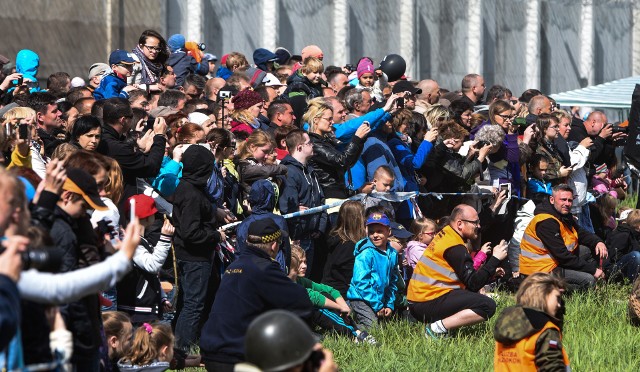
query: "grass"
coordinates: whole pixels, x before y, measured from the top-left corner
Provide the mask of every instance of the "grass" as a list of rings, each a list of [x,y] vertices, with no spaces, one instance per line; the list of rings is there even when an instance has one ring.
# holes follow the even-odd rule
[[[513,295],[502,293],[497,301],[498,309],[497,313],[489,322],[471,327],[463,328],[452,338],[435,341],[427,340],[423,335],[423,325],[398,320],[387,323],[371,332],[379,342],[379,348],[353,344],[350,340],[333,336],[327,336],[322,343],[332,351],[341,371],[435,371],[439,370],[462,371],[489,371],[493,369],[494,340],[492,334],[493,325],[498,314],[506,307],[514,304]],[[637,353],[637,347],[640,343],[640,331],[629,324],[626,313],[627,299],[631,287],[609,284],[587,293],[576,294],[566,299],[567,307],[564,330],[564,345],[568,352],[572,369],[576,371],[640,371],[640,358]]]

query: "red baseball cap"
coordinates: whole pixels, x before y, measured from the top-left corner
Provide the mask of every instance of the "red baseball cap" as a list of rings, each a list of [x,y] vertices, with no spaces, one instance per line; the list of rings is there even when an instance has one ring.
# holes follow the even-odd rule
[[[158,212],[153,198],[149,196],[142,194],[138,194],[130,197],[127,201],[127,208],[130,208],[130,201],[135,199],[135,214],[139,219],[143,219],[153,215]]]

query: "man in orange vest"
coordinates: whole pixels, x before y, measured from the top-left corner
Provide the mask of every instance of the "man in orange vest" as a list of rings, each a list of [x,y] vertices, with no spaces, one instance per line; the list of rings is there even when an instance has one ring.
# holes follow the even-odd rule
[[[455,207],[450,217],[450,223],[434,237],[418,262],[409,285],[407,297],[411,314],[417,319],[428,323],[425,329],[425,336],[429,338],[445,337],[449,330],[486,321],[495,313],[496,303],[490,298],[477,292],[485,285],[494,274],[501,261],[507,257],[507,243],[503,241],[493,249],[493,254],[477,272],[473,267],[473,261],[466,247],[466,241],[477,238],[480,225],[478,214],[470,205],[461,204]]]
[[[598,236],[579,227],[570,212],[573,203],[574,193],[573,189],[564,183],[554,187],[548,201],[544,201],[536,207],[533,218],[525,230],[520,246],[521,250],[519,259],[521,275],[530,275],[536,272],[555,273],[564,278],[570,289],[587,289],[595,286],[596,279],[604,277],[604,273],[595,261],[582,258],[579,254],[579,245],[583,245],[589,248],[593,257],[598,256],[602,259],[606,259],[608,255],[606,246]]]

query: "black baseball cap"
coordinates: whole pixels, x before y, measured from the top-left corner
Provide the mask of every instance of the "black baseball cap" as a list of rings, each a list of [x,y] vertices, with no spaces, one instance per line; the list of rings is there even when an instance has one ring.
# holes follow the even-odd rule
[[[416,87],[410,82],[405,80],[401,80],[395,83],[392,90],[392,93],[400,93],[408,91],[409,92],[414,95],[422,93],[422,89]]]
[[[288,236],[287,232],[280,230],[279,226],[270,218],[267,218],[254,221],[249,225],[248,234],[253,236],[257,236],[261,238],[261,243],[270,243],[276,241],[281,238],[287,238]]]
[[[101,199],[96,181],[90,174],[83,170],[78,168],[69,168],[66,170],[67,178],[63,186],[63,190],[73,192],[81,195],[86,202],[90,205],[92,209],[100,211],[106,211],[108,208]]]

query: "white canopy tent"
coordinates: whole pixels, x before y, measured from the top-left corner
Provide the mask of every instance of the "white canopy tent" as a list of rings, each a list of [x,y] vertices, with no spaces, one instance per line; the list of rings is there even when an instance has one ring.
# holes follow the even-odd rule
[[[640,84],[640,76],[634,76],[597,85],[565,92],[550,95],[561,106],[574,106],[628,110],[631,105],[631,98],[636,84]]]

